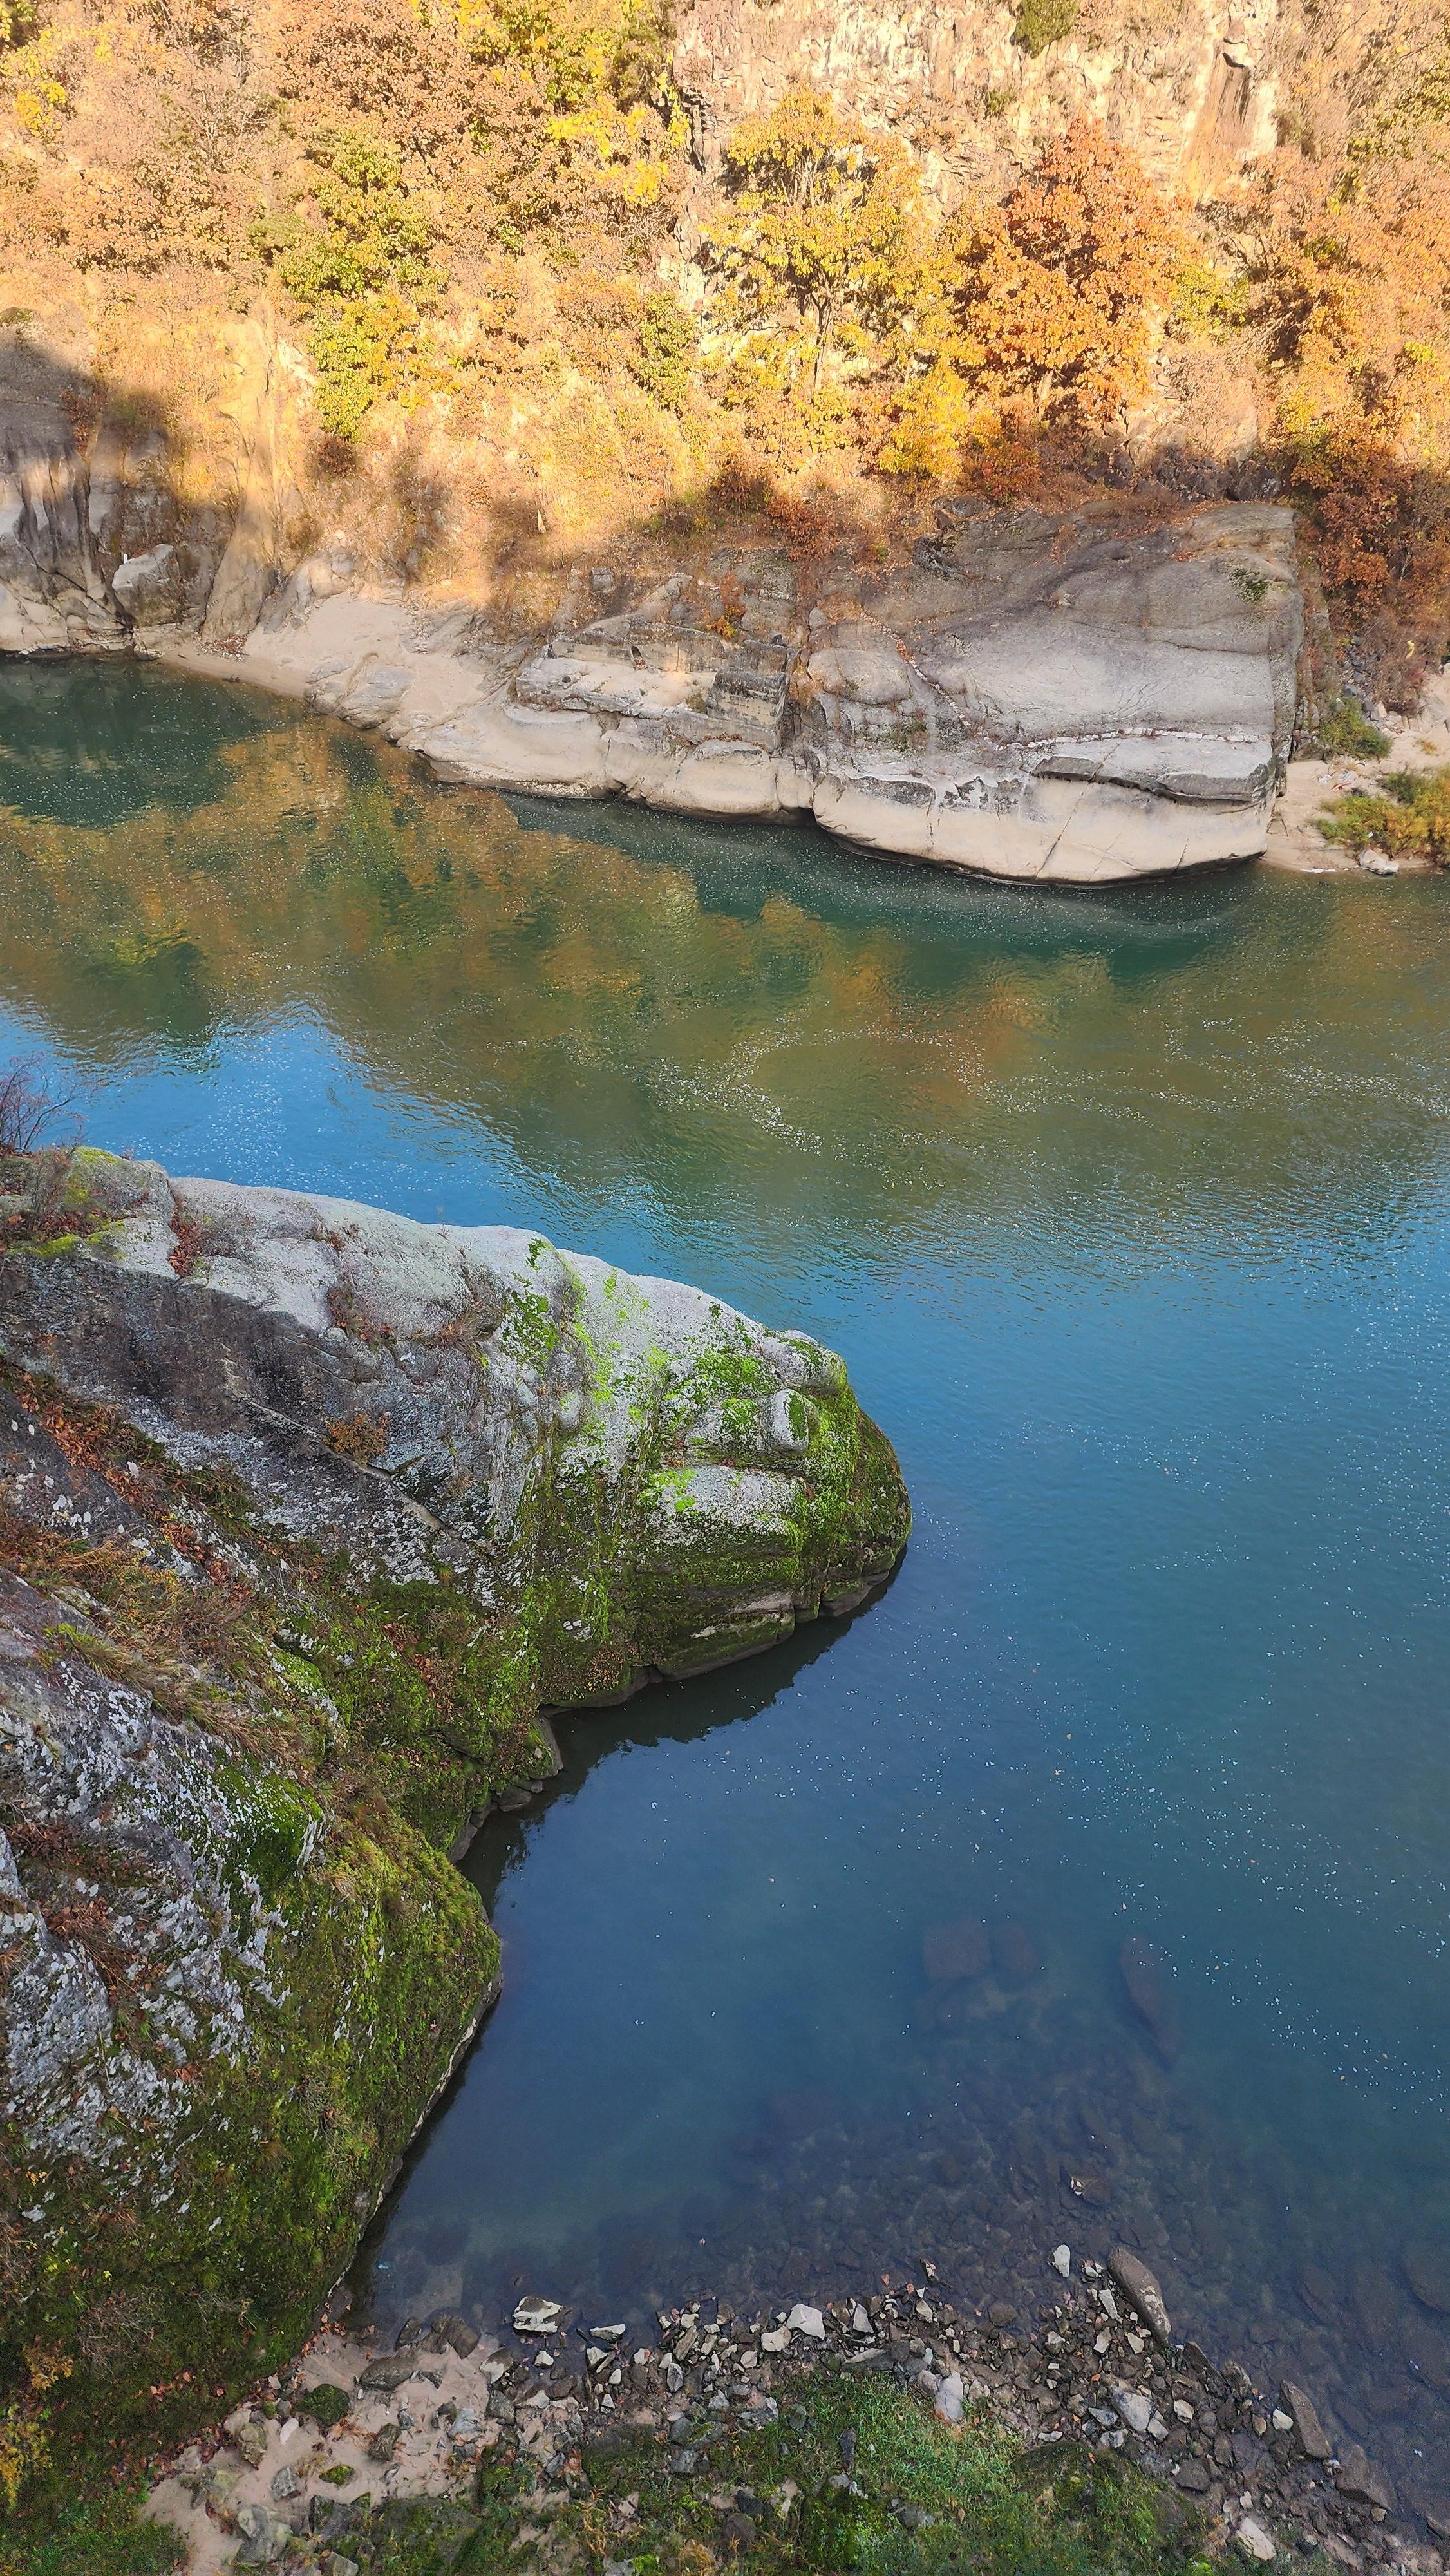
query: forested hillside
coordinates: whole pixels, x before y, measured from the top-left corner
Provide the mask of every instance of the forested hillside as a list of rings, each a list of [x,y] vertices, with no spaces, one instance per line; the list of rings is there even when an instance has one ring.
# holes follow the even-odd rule
[[[667,0],[6,0],[0,7],[0,193],[6,329],[57,340],[75,361],[74,428],[161,442],[184,499],[226,512],[265,413],[277,547],[285,558],[343,531],[373,568],[409,582],[470,581],[671,512],[696,529],[721,512],[773,513],[797,549],[829,524],[886,530],[941,484],[1024,498],[1103,481],[1144,494],[1288,494],[1303,512],[1333,616],[1367,697],[1407,708],[1450,638],[1450,35],[1438,0],[1286,0],[1226,21],[1152,0],[1024,0],[930,15],[899,0],[822,12],[808,0],[706,0],[674,22]]]

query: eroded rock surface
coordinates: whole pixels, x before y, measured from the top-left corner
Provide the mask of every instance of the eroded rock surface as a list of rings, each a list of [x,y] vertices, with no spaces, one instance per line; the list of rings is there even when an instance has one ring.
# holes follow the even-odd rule
[[[505,649],[463,611],[431,616],[351,589],[347,564],[318,557],[273,597],[242,650],[240,666],[422,753],[442,776],[550,794],[627,797],[687,814],[802,816],[881,856],[1044,882],[1103,883],[1250,857],[1262,851],[1293,726],[1302,618],[1290,512],[1264,503],[1220,503],[1133,528],[1109,502],[1060,516],[969,501],[942,506],[938,536],[919,542],[909,567],[836,573],[807,593],[786,554],[723,548],[704,571],[630,580],[604,565],[579,576],[546,638]]]
[[[840,1362],[804,1335],[771,1333],[693,1288],[632,1277],[518,1231],[424,1226],[341,1201],[167,1177],[157,1166],[83,1153],[45,1187],[49,1239],[36,1242],[18,1157],[0,1179],[0,2039],[0,2226],[7,2252],[7,2328],[19,2345],[55,2343],[128,2390],[207,2360],[220,2377],[281,2349],[344,2261],[416,2125],[495,1990],[498,1944],[450,1857],[494,1799],[516,1800],[559,1763],[544,1710],[619,1698],[653,1673],[686,1674],[772,1643],[802,1618],[852,1606],[891,1570],[907,1533],[907,1505],[890,1445],[855,1405]]]

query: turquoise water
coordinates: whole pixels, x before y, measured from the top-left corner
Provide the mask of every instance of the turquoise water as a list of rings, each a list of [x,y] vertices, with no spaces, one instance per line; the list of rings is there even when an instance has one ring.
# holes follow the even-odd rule
[[[744,1667],[563,1726],[566,1771],[532,1810],[488,1826],[469,1858],[505,1941],[505,1994],[364,2252],[355,2293],[384,2319],[443,2300],[492,2313],[524,2285],[631,2318],[693,2286],[748,2297],[868,2285],[930,2257],[962,2295],[1044,2296],[1046,2249],[1136,2241],[1161,2274],[1178,2329],[1272,2377],[1288,2371],[1392,2467],[1407,2503],[1450,2494],[1450,2336],[1406,2286],[1406,2244],[1450,2244],[1446,1926],[1450,1844],[1450,885],[1238,876],[1101,898],[1027,895],[852,859],[811,835],[690,826],[617,808],[541,809],[432,785],[408,762],[285,705],[134,669],[0,666],[0,1052],[39,1050],[75,1080],[92,1139],[153,1153],[178,1171],[320,1188],[458,1222],[524,1221],[635,1268],[678,1274],[835,1345],[904,1462],[917,1528],[900,1576],[869,1611]],[[998,1964],[938,2013],[923,1974],[923,1933],[964,1914],[996,1933]],[[1130,1935],[1152,1944],[1184,2041],[1170,2064],[1129,2004],[1117,1954]]]

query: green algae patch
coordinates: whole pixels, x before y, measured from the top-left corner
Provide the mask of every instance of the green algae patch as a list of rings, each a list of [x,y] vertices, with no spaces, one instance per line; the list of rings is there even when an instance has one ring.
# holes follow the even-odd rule
[[[390,1796],[389,1745],[335,1720],[320,1667],[276,1643],[278,1544],[224,1485],[229,1542],[247,1541],[247,1570],[217,1555],[205,1492],[113,1414],[6,1367],[2,1393],[53,1438],[78,1477],[113,1478],[148,1534],[186,1537],[221,1581],[192,1580],[123,1539],[93,1539],[31,1524],[0,1504],[0,1565],[39,1617],[32,1668],[43,1685],[89,1694],[100,1725],[149,1705],[184,1770],[134,1803],[121,1844],[90,1818],[39,1822],[8,1774],[0,1779],[0,1821],[44,1919],[102,1981],[110,2025],[97,2073],[113,2097],[87,2154],[64,2130],[47,2160],[14,2122],[0,2129],[0,2240],[6,2249],[7,2297],[0,2339],[2,2384],[23,2388],[27,2350],[64,2351],[72,2365],[55,2398],[64,2425],[187,2422],[295,2348],[497,1982],[498,1944],[474,1891]],[[183,2023],[165,2011],[167,1956],[144,1936],[168,1903],[192,1909],[184,1934],[196,1996]],[[487,1740],[441,1791],[417,1790],[415,1804],[452,1819],[464,1768],[473,1796],[487,1773]],[[168,1845],[185,1838],[196,1874],[188,1897],[168,1877]],[[378,1605],[339,1626],[340,1599],[328,1631],[365,1647]],[[180,1783],[205,1762],[206,1795],[194,1812]],[[359,1698],[376,1684],[378,1661],[358,1654]],[[411,1780],[426,1779],[426,1738],[419,1737]]]

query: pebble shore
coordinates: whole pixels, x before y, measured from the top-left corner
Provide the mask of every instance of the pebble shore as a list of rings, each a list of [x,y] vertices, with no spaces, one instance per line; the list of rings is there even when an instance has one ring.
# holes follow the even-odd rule
[[[482,2464],[501,2449],[534,2475],[537,2496],[587,2491],[589,2454],[628,2433],[657,2443],[674,2479],[715,2487],[710,2452],[723,2439],[772,2426],[813,2372],[887,2373],[948,2424],[986,2420],[1008,2431],[1030,2454],[1064,2442],[1125,2455],[1193,2515],[1211,2553],[1231,2545],[1251,2564],[1319,2557],[1345,2570],[1443,2576],[1442,2531],[1417,2529],[1398,2512],[1391,2482],[1358,2445],[1333,2446],[1305,2389],[1258,2389],[1235,2361],[1219,2365],[1191,2341],[1178,2343],[1153,2273],[1123,2246],[1094,2259],[1065,2244],[1043,2251],[1041,2298],[1030,2312],[1005,2299],[965,2312],[941,2296],[928,2271],[870,2296],[745,2318],[711,2299],[659,2314],[654,2339],[641,2341],[619,2321],[592,2320],[539,2293],[521,2299],[501,2336],[483,2337],[457,2312],[404,2323],[390,2351],[325,2330],[295,2368],[235,2411],[217,2436],[183,2451],[153,2492],[151,2511],[186,2534],[196,2576],[234,2567],[318,2568],[323,2576],[347,2576],[367,2560],[378,2517],[420,2498],[465,2535]],[[749,2554],[751,2520],[728,2493],[717,2497],[725,2555]]]

